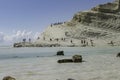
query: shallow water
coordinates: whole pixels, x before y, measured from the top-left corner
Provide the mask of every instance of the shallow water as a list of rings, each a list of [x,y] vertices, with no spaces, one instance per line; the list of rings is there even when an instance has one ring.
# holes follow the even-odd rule
[[[8,75],[15,77],[18,80],[57,80],[55,79],[63,80],[67,80],[68,78],[72,78],[76,80],[119,80],[120,78],[120,58],[116,58],[116,55],[119,51],[120,53],[120,47],[102,47],[93,48],[87,47],[89,48],[0,48],[0,80],[5,76]],[[59,64],[58,65],[57,60],[65,58],[70,58],[75,54],[81,54],[86,62],[80,63],[73,63]],[[65,56],[58,57],[56,56],[55,55],[58,50],[64,50],[65,52]]]

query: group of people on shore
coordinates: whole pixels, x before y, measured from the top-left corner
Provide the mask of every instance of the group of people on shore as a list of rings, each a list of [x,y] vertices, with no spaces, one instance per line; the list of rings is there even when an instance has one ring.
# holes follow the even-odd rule
[[[27,40],[26,38],[25,38],[21,41],[25,43]],[[31,42],[31,38],[30,39],[29,37],[28,42]]]
[[[81,44],[84,46],[90,46],[88,45],[92,46],[96,46],[94,44],[94,42],[91,38],[89,41],[84,39],[82,41],[81,39]]]
[[[44,42],[46,40],[51,42],[54,41],[59,42],[57,41],[62,41],[63,42],[68,41],[72,44],[75,44],[77,42],[73,40],[72,39],[62,38],[53,38],[55,39],[51,38],[47,39],[49,38],[46,39],[44,36],[43,38]],[[85,39],[80,39],[80,44],[83,46],[95,46],[94,40],[90,39],[91,40]],[[40,38],[39,37],[39,39],[40,39]]]
[[[95,46],[94,40],[90,39],[89,41],[85,39],[81,39],[81,44],[83,47],[90,46]],[[74,41],[73,40],[69,41],[73,44],[74,44]]]
[[[59,22],[51,24],[51,28],[53,25],[60,25],[66,23],[64,22]]]

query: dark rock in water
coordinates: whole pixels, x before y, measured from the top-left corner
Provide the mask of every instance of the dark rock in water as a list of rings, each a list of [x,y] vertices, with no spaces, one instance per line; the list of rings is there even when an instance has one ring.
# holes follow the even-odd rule
[[[120,52],[119,52],[116,57],[120,57]]]
[[[74,62],[82,62],[82,56],[80,55],[75,55],[72,57],[73,61]]]
[[[75,55],[71,58],[73,59],[63,59],[56,61],[59,63],[74,63],[72,62],[76,63],[83,62],[82,57],[81,55]]]
[[[4,80],[16,80],[16,79],[10,76],[7,76],[2,79]]]
[[[61,59],[63,60],[58,60],[58,63],[70,63],[74,61],[71,59]]]
[[[58,51],[56,55],[59,56],[64,56],[64,51]]]
[[[66,80],[74,80],[76,79],[69,78]]]

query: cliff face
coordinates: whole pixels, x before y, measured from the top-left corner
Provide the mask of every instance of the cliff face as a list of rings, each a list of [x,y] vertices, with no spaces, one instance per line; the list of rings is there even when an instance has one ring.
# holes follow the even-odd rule
[[[95,27],[101,28],[109,30],[120,31],[120,6],[119,8],[120,1],[118,0],[114,1],[116,2],[110,3],[99,5],[91,9],[90,11],[86,12],[80,12],[74,15],[73,19],[71,20],[77,22],[78,22],[85,25]]]
[[[82,45],[81,40],[85,39],[86,40],[92,40],[96,41],[96,44],[101,44],[101,42],[107,45],[108,42],[111,41],[115,41],[116,44],[120,43],[119,38],[120,40],[120,33],[119,35],[120,27],[120,0],[115,0],[115,1],[111,3],[103,4],[97,6],[93,8],[88,11],[85,11],[79,12],[74,15],[72,20],[67,22],[60,23],[56,23],[51,25],[39,36],[40,38],[34,43],[39,44],[58,44],[64,46],[68,46],[74,45],[74,46],[78,45]]]
[[[120,15],[118,14],[108,13],[98,12],[92,11],[88,11],[90,12],[82,12],[78,13],[73,17],[72,21],[74,21],[80,23],[84,25],[95,27],[102,28],[103,29],[116,31],[120,31]]]

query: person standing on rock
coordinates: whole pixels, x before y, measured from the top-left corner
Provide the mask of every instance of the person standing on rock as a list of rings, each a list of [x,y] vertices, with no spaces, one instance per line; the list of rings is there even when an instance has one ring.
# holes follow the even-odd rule
[[[86,45],[87,47],[89,44],[87,40]]]
[[[84,45],[86,44],[86,40],[83,41]]]
[[[45,40],[45,37],[43,37],[43,40]]]

